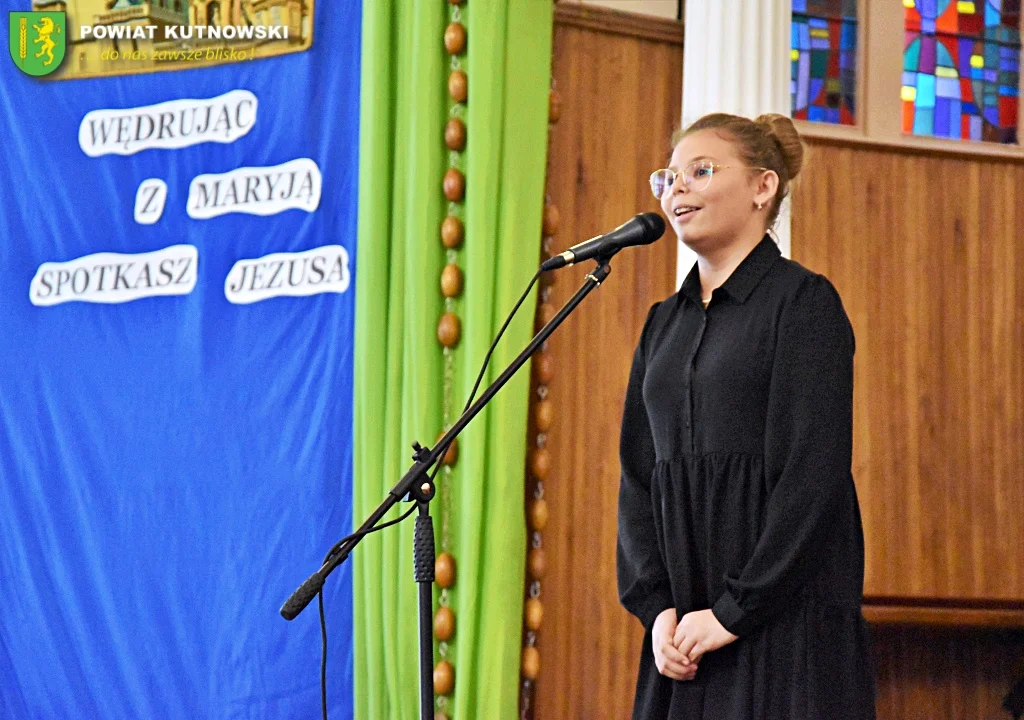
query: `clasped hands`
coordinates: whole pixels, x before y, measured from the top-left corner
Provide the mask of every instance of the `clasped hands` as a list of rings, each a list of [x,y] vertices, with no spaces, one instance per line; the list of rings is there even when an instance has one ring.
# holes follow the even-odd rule
[[[677,680],[694,680],[701,656],[734,642],[739,638],[724,628],[710,609],[687,613],[676,623],[676,609],[670,607],[658,615],[652,629],[652,644],[657,668],[662,675]]]

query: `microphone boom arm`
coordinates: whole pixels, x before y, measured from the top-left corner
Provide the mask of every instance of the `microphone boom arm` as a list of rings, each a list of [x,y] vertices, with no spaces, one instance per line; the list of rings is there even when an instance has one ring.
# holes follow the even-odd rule
[[[588,294],[606,279],[611,270],[607,257],[597,258],[597,267],[588,274],[583,285],[574,295],[538,333],[510,365],[458,419],[449,430],[434,446],[432,450],[419,452],[416,461],[380,504],[353,535],[352,539],[343,544],[319,569],[298,588],[281,608],[281,615],[288,620],[294,619],[316,595],[327,576],[342,563],[370,529],[397,503],[408,496],[420,501],[429,501],[434,492],[428,473],[451,442],[526,362]]]

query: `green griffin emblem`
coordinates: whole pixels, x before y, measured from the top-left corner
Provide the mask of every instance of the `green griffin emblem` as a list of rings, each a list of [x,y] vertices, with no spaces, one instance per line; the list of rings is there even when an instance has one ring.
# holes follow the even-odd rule
[[[17,66],[24,72],[33,76],[44,76],[56,70],[64,59],[66,44],[66,12],[33,12],[10,12],[10,35],[9,44],[11,56]]]

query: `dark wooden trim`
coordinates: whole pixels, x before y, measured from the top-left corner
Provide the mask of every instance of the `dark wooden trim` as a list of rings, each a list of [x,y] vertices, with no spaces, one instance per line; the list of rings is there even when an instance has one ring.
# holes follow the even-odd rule
[[[556,25],[578,28],[613,34],[629,36],[680,46],[684,45],[684,24],[679,21],[614,10],[598,6],[593,6],[570,2],[556,3],[554,16]]]
[[[874,625],[922,626],[954,628],[1024,629],[1024,601],[994,601],[965,599],[864,597],[863,613],[867,621]]]
[[[982,162],[1024,163],[1024,146],[972,144],[966,141],[947,141],[937,138],[908,138],[904,140],[892,140],[880,139],[852,133],[834,134],[811,127],[806,121],[796,121],[797,128],[806,143],[821,145],[889,151],[897,154],[941,158],[951,158]]]

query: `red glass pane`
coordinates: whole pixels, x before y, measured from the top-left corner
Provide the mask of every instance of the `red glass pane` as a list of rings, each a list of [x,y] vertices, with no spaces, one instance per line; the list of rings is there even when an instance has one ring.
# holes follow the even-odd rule
[[[983,35],[984,27],[984,15],[983,17],[984,6],[980,3],[985,0],[980,0],[976,4],[976,12],[973,14],[961,14],[959,18],[960,32],[961,34],[979,37]]]
[[[840,53],[836,51],[831,51],[829,55],[826,77],[831,78],[838,79],[840,75]],[[836,49],[840,47],[841,20],[829,20],[829,29],[831,48]]]
[[[1005,128],[1013,127],[1017,124],[1018,106],[1018,97],[1013,97],[1001,96],[999,99],[1000,124]]]
[[[961,77],[960,81],[961,89],[961,100],[964,102],[975,102],[973,94],[973,86],[970,78],[965,78]]]
[[[936,19],[936,26],[937,32],[944,32],[954,34],[958,32],[958,3],[954,0],[950,0],[944,12]],[[980,3],[986,0],[979,0]]]
[[[920,32],[921,20],[920,12],[914,8],[905,8],[905,29],[909,31]]]
[[[946,38],[939,38],[940,43],[944,46],[949,53],[952,59],[954,68],[959,68],[959,43],[957,38],[953,37],[948,37]]]

